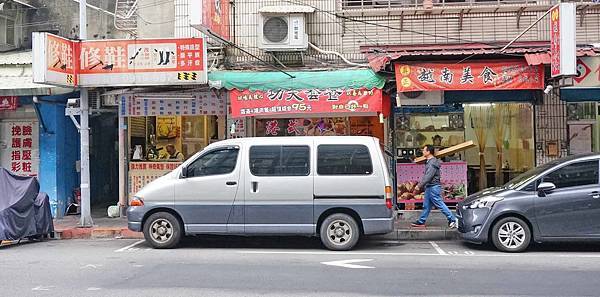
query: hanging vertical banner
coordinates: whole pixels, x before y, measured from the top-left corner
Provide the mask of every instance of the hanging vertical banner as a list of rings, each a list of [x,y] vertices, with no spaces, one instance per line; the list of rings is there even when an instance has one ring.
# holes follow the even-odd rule
[[[220,0],[196,0],[190,2],[189,6],[190,8],[190,25],[195,28],[210,36],[215,36],[221,39],[228,41],[230,40],[230,35],[229,31],[230,23],[230,1]]]
[[[560,3],[553,7],[550,12],[551,38],[550,42],[551,60],[551,77],[564,76],[572,76],[577,74],[576,67],[576,3]]]

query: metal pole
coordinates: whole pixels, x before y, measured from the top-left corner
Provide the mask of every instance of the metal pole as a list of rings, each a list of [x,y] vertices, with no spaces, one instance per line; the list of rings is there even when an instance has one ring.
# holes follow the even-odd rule
[[[503,52],[510,46],[520,38],[526,33],[534,26],[538,23],[546,16],[552,11],[552,8],[548,10],[533,23],[529,26],[516,37],[512,40],[505,46],[500,50],[501,54]]]
[[[119,104],[118,125],[118,150],[119,182],[119,200],[120,216],[123,217],[125,216],[125,211],[128,205],[128,203],[125,192],[126,188],[125,184],[127,179],[126,178],[126,173],[125,169],[126,163],[126,136],[126,127],[125,118],[121,112],[121,104]]]
[[[90,194],[89,155],[89,111],[88,92],[87,88],[80,88],[80,107],[81,111],[80,120],[80,162],[81,174],[80,178],[81,200],[81,210],[80,227],[92,227],[93,223],[91,215]],[[86,0],[79,0],[79,33],[81,41],[87,39],[87,5]]]

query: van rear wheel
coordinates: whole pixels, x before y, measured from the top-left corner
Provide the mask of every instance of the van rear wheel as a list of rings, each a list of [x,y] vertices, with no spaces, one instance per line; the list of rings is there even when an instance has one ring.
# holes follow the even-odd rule
[[[148,217],[144,223],[144,235],[145,239],[153,248],[162,249],[166,249],[175,247],[181,239],[182,235],[181,226],[179,221],[173,214],[166,212],[157,212]]]
[[[349,215],[341,213],[337,213],[329,216],[325,219],[321,225],[320,232],[320,237],[324,246],[330,250],[343,251],[352,249],[358,242],[360,235],[360,230],[356,221]]]

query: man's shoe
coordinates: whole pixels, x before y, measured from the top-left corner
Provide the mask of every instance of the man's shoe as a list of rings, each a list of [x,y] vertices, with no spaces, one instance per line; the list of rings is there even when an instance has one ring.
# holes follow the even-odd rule
[[[458,220],[456,217],[454,220],[448,223],[448,227],[451,229],[457,229],[458,227]]]
[[[423,222],[415,221],[411,223],[411,226],[414,227],[425,227],[425,223]]]

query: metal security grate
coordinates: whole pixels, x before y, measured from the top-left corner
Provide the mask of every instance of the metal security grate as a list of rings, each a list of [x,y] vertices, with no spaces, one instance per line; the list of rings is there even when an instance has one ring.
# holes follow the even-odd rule
[[[555,159],[567,156],[568,152],[567,105],[564,101],[561,101],[558,92],[558,86],[555,86],[552,92],[544,96],[543,104],[535,106],[535,132],[536,166],[544,164]]]

